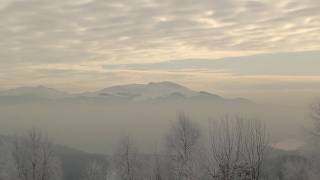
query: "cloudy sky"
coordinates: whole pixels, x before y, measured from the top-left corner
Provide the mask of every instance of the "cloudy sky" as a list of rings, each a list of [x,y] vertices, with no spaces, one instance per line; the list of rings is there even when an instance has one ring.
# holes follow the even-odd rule
[[[225,95],[236,96],[287,94],[297,95],[296,93],[316,96],[320,89],[320,0],[170,0],[0,0],[0,90],[21,86],[43,85],[74,92],[93,90],[117,84],[140,83],[168,80],[183,84],[195,89],[207,90]]]

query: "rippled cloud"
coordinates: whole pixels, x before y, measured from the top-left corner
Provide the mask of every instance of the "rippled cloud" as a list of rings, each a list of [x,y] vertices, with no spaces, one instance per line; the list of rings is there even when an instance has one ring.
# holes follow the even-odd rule
[[[284,68],[292,65],[291,60],[295,54],[281,57],[286,59],[267,59],[262,62],[246,57],[259,54],[275,54],[285,52],[289,53],[309,51],[316,52],[320,49],[320,1],[316,0],[185,0],[46,0],[1,0],[0,5],[0,83],[2,87],[10,87],[22,85],[46,84],[67,89],[84,90],[107,86],[112,84],[166,80],[178,81],[196,88],[205,86],[210,82],[214,82],[215,86],[209,86],[217,89],[232,88],[228,83],[232,84],[237,79],[236,87],[250,88],[249,84],[265,78],[277,84],[278,78],[286,80],[290,77],[303,84],[302,80],[307,82],[314,83],[314,76],[319,76],[314,67],[319,63],[305,55],[308,61],[307,66],[300,62],[292,69]],[[244,56],[231,65],[220,59]],[[271,71],[264,70],[259,63],[264,63]],[[248,86],[237,85],[242,82]],[[296,87],[291,84],[286,87]]]

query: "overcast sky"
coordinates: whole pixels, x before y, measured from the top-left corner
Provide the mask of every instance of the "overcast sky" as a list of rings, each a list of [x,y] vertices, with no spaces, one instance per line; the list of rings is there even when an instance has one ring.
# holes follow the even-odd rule
[[[195,89],[200,89],[234,96],[251,94],[300,92],[316,95],[320,90],[320,0],[261,0],[257,1],[237,0],[0,0],[0,90],[20,86],[44,85],[64,90],[77,92],[97,89],[117,84],[136,83],[168,80],[183,84]]]

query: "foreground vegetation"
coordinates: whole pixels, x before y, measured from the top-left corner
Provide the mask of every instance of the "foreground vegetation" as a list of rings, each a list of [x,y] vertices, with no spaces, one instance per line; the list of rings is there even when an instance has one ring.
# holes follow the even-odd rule
[[[319,160],[316,151],[310,151],[317,143],[317,138],[320,133],[320,104],[314,104],[311,115],[314,121],[314,129],[308,133],[312,138],[306,149],[300,152],[286,152],[273,149],[269,143],[270,136],[266,126],[262,121],[238,116],[225,116],[221,118],[209,121],[208,128],[202,128],[185,114],[181,113],[169,129],[164,139],[165,143],[155,146],[153,153],[141,153],[134,140],[127,136],[122,137],[118,143],[113,156],[98,156],[88,159],[82,168],[78,169],[76,173],[80,179],[85,180],[208,180],[291,180],[314,180],[319,178],[317,170]],[[0,152],[0,180],[72,180],[65,175],[74,167],[66,167],[66,156],[59,155],[59,146],[52,143],[46,134],[37,129],[31,129],[21,136],[13,136],[2,138]],[[78,158],[74,158],[71,166],[77,166]]]

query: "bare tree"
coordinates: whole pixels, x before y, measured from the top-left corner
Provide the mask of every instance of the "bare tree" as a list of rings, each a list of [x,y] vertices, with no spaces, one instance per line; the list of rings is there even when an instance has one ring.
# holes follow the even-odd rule
[[[311,113],[310,115],[313,121],[314,128],[313,129],[312,134],[315,136],[319,137],[320,135],[320,102],[316,102],[311,105]]]
[[[209,132],[209,156],[208,160],[209,160],[207,168],[210,177],[214,179],[218,177],[223,180],[228,179],[234,176],[234,169],[237,164],[239,164],[240,160],[241,153],[243,140],[243,122],[241,118],[236,117],[236,119],[232,119],[226,116],[217,121],[211,121]]]
[[[84,180],[107,180],[108,177],[107,168],[104,163],[95,160],[91,162],[90,162],[87,168],[86,167],[85,173],[83,179]]]
[[[260,178],[262,165],[264,158],[267,145],[267,140],[266,129],[263,123],[257,120],[249,120],[236,116],[234,117],[226,116],[217,121],[212,121],[210,125],[209,136],[209,161],[206,167],[209,175],[213,179],[220,179],[224,180],[235,179],[244,179],[257,180]]]
[[[48,140],[47,136],[46,136],[36,129],[32,129],[27,132],[25,136],[19,137],[15,137],[13,141],[12,150],[12,157],[17,173],[18,179],[23,180],[57,180],[61,178],[61,173],[60,164],[55,155],[53,151],[52,143]]]
[[[248,120],[247,119],[246,124],[244,131],[244,147],[243,154],[245,162],[248,163],[248,164],[251,169],[251,179],[254,180],[259,180],[261,176],[261,172],[263,163],[265,159],[266,148],[268,147],[268,140],[266,128],[265,124],[258,120]]]
[[[153,158],[154,162],[153,163],[153,170],[152,179],[155,180],[161,180],[163,179],[162,174],[161,164],[160,159],[160,155],[158,153],[154,153]]]
[[[0,138],[0,180],[11,180],[16,179],[16,174],[14,166],[12,159],[12,157],[10,154],[10,148],[8,141],[5,140]]]
[[[119,143],[114,156],[116,173],[118,178],[122,180],[137,180],[139,179],[139,175],[138,173],[140,165],[138,160],[137,153],[137,149],[133,142],[132,142],[128,136],[125,136]]]
[[[192,121],[189,117],[182,113],[178,117],[178,121],[173,125],[167,137],[167,142],[168,158],[169,156],[172,167],[173,172],[175,179],[180,180],[194,180],[198,178],[198,173],[199,173],[198,169],[199,165],[197,161],[198,151],[201,133],[200,132],[200,127]]]
[[[304,138],[306,144],[304,147],[304,154],[313,162],[313,166],[318,168],[318,172],[320,169],[317,167],[320,167],[320,141],[320,100],[315,100],[310,106],[310,117],[312,121],[313,125],[312,127],[304,129],[305,134],[305,140]]]

